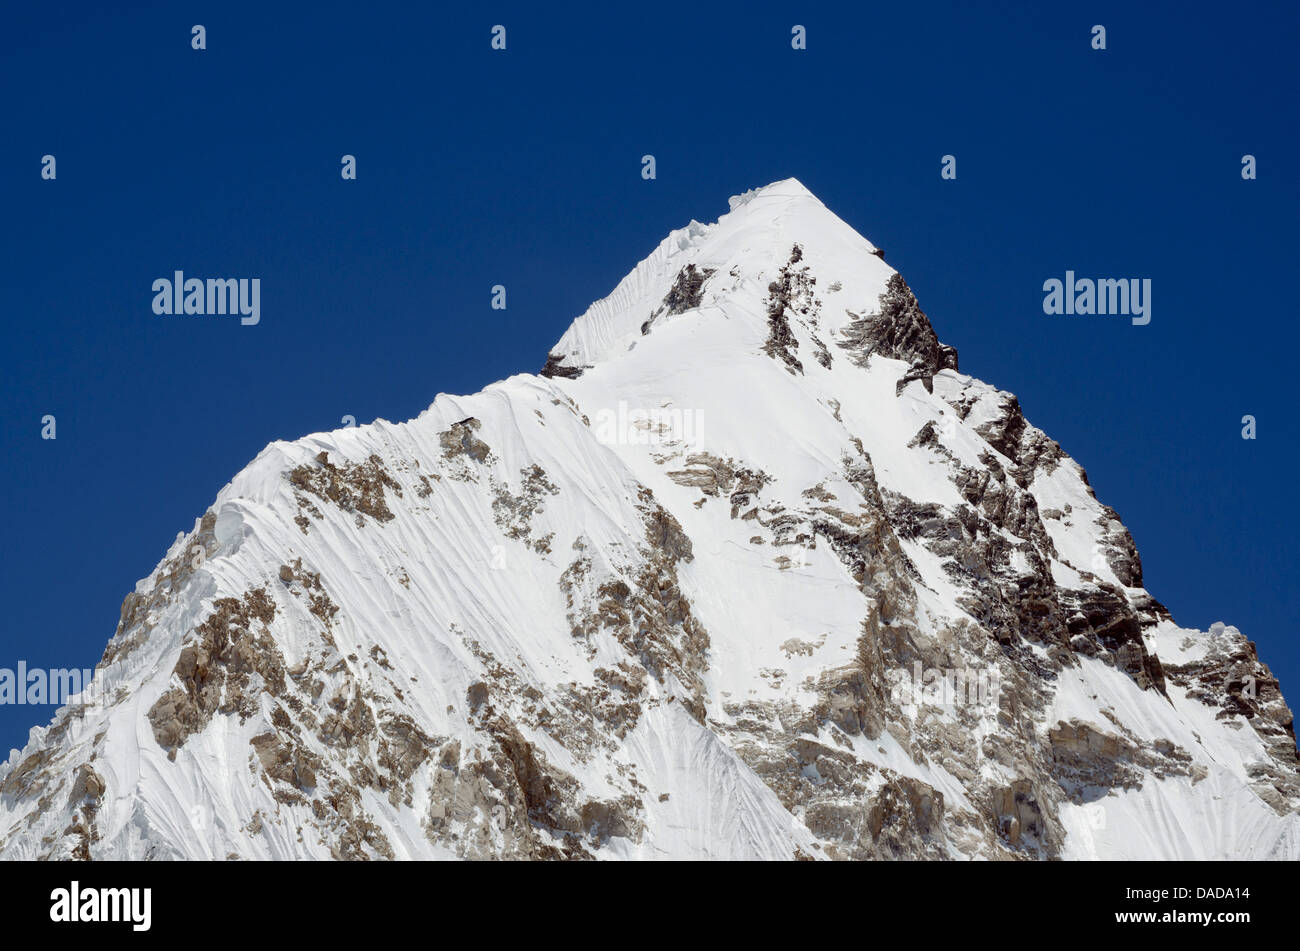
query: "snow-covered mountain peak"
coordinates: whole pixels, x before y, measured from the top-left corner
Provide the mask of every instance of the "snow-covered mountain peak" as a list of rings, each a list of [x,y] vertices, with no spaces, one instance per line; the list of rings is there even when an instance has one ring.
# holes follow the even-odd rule
[[[743,329],[732,338],[738,346],[745,346],[756,333],[764,333],[768,284],[792,270],[796,276],[811,267],[844,274],[832,292],[842,295],[838,300],[872,307],[893,272],[883,261],[877,248],[837,217],[793,177],[730,198],[731,210],[713,224],[692,223],[673,232],[611,292],[576,319],[551,353],[543,374],[573,377],[582,370],[634,349],[640,338],[675,318],[688,315],[695,320],[737,320]],[[847,318],[835,307],[826,312],[824,330],[841,329]],[[804,263],[791,259],[801,254]]]
[[[797,178],[790,177],[759,187],[749,189],[740,194],[731,196],[728,200],[729,208],[733,211],[739,206],[747,203],[756,197],[765,196],[780,199],[810,198],[816,200],[812,192]]]
[[[1081,467],[1025,416],[1016,397],[961,372],[906,283],[867,242],[792,179],[741,195],[716,223],[678,229],[564,333],[541,375],[519,374],[469,396],[440,395],[422,415],[273,443],[236,476],[127,598],[94,680],[99,702],[66,706],[0,768],[0,857],[1052,858],[1057,857],[1300,857],[1300,786],[1291,713],[1253,643],[1233,627],[1187,631],[1145,589],[1137,547],[1115,511],[1097,499]]]

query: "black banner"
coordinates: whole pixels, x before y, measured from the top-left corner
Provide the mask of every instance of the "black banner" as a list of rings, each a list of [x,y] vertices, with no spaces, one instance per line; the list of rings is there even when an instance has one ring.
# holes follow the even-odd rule
[[[368,938],[430,928],[443,935],[477,926],[546,935],[568,927],[619,927],[619,935],[685,927],[695,941],[702,929],[736,939],[743,929],[760,928],[763,938],[809,939],[841,930],[885,936],[887,927],[930,939],[980,940],[992,933],[1014,932],[1075,938],[1136,932],[1182,940],[1195,931],[1226,942],[1288,926],[1296,894],[1290,866],[1259,863],[1004,863],[829,864],[629,863],[597,867],[593,864],[409,863],[361,864],[291,863],[12,863],[0,866],[0,904],[13,935],[105,935],[126,940],[296,931],[335,939]]]

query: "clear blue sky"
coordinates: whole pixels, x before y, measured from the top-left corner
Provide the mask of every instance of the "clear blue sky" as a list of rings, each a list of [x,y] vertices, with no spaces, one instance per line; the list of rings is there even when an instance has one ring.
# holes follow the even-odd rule
[[[121,599],[265,443],[338,426],[342,417],[409,419],[441,392],[471,392],[514,372],[537,370],[567,325],[675,227],[724,213],[728,195],[792,175],[881,248],[911,284],[944,341],[959,348],[962,369],[1018,395],[1027,414],[1085,466],[1101,499],[1117,509],[1137,539],[1149,588],[1185,626],[1232,622],[1257,642],[1295,704],[1300,702],[1294,500],[1298,463],[1295,393],[1299,15],[1293,5],[1180,3],[821,4],[656,4],[571,11],[549,4],[136,4],[51,4],[7,4],[0,36],[4,339],[0,352],[0,491],[5,502],[0,666],[93,666],[116,625]],[[150,283],[180,268],[193,275],[262,278],[262,324],[154,317]],[[1070,268],[1083,275],[1153,279],[1153,322],[1044,316],[1042,282]],[[0,707],[0,756],[53,709]],[[489,309],[491,285],[508,285],[509,310]],[[958,180],[940,180],[940,155],[957,155]],[[1258,181],[1240,179],[1242,154],[1258,156]],[[358,180],[340,180],[342,154],[357,155]],[[507,25],[508,50],[488,48],[494,23]],[[808,50],[790,50],[792,24],[807,26]],[[658,180],[640,179],[642,154],[657,156]],[[190,26],[207,27],[207,51],[190,49]],[[1242,415],[1257,416],[1259,439],[1240,439]],[[1105,24],[1108,50],[1090,49],[1090,28]],[[57,416],[57,441],[39,438],[44,414]],[[56,155],[57,180],[40,179],[40,158]]]

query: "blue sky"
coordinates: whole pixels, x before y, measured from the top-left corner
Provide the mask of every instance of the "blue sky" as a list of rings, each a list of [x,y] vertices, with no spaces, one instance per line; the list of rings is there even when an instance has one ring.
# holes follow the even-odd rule
[[[1299,13],[1276,4],[993,3],[652,5],[595,11],[549,5],[260,4],[8,5],[0,35],[5,344],[0,351],[0,489],[6,502],[0,666],[93,667],[115,627],[122,598],[266,442],[337,427],[342,417],[409,419],[441,392],[468,393],[515,372],[537,370],[568,324],[677,226],[725,213],[727,196],[792,175],[887,253],[968,372],[1018,395],[1027,415],[1084,465],[1100,498],[1120,511],[1143,555],[1147,586],[1185,626],[1232,622],[1255,641],[1294,702],[1300,702],[1293,495],[1299,456],[1293,399],[1299,199],[1296,180]],[[262,323],[156,318],[150,283],[178,268],[194,276],[261,277]],[[1152,322],[1044,316],[1042,282],[1070,270],[1090,276],[1151,278]],[[0,756],[53,708],[0,707]],[[508,286],[508,310],[489,309],[491,286]],[[941,155],[957,156],[958,180],[940,180]],[[808,50],[790,49],[791,25],[807,26]],[[339,178],[342,154],[357,156],[357,181]],[[1258,181],[1241,180],[1244,153],[1258,157]],[[507,26],[507,51],[488,48],[495,23]],[[207,27],[207,50],[190,49],[191,25]],[[1107,50],[1090,49],[1092,25],[1107,26]],[[42,155],[56,155],[57,180],[40,179]],[[644,153],[657,156],[657,180],[640,179]],[[1257,416],[1258,439],[1241,439],[1242,415]],[[57,416],[57,440],[40,439],[43,415]]]

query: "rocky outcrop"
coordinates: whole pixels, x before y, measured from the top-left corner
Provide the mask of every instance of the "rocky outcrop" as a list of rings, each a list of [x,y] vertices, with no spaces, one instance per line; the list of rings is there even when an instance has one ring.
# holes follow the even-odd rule
[[[678,273],[671,288],[665,296],[662,303],[641,326],[641,335],[647,335],[655,321],[664,316],[674,316],[699,307],[702,301],[704,284],[716,271],[712,268],[699,268],[692,263],[684,266]]]
[[[175,685],[154,703],[148,714],[155,740],[175,759],[175,753],[190,735],[203,729],[214,714],[238,714],[246,718],[256,711],[259,696],[248,692],[252,675],[258,676],[258,688],[278,696],[285,687],[284,661],[267,626],[275,618],[276,606],[263,588],[248,591],[242,599],[224,598],[215,602],[213,612],[194,632],[189,642],[183,647],[173,672]]]
[[[992,800],[998,834],[1009,848],[1041,857],[1051,857],[1059,851],[1060,833],[1046,818],[1037,793],[1032,782],[1026,779],[1017,779],[1008,786],[995,790]]]
[[[559,378],[574,379],[579,378],[588,367],[576,367],[564,365],[565,355],[550,353],[544,365],[539,371],[539,375],[548,378]]]
[[[792,315],[808,318],[813,317],[820,304],[814,293],[816,279],[810,275],[807,266],[799,267],[802,257],[802,249],[796,244],[792,249],[788,263],[781,268],[777,279],[769,284],[767,306],[769,333],[763,349],[767,355],[781,361],[789,372],[803,374],[803,365],[794,353],[800,345],[789,324]]]
[[[1236,628],[1219,622],[1211,626],[1208,636],[1199,643],[1189,642],[1200,649],[1198,658],[1184,663],[1164,666],[1163,670],[1169,681],[1188,690],[1189,696],[1216,710],[1216,718],[1223,720],[1241,716],[1261,738],[1269,751],[1269,760],[1256,765],[1252,779],[1255,790],[1281,815],[1300,810],[1300,754],[1296,747],[1293,714],[1281,693],[1279,682],[1267,666],[1259,660],[1255,644],[1244,637]]]
[[[940,369],[958,369],[957,351],[953,348],[940,343],[934,330],[902,276],[896,273],[891,275],[874,311],[858,313],[849,310],[850,321],[837,342],[855,364],[865,366],[872,354],[904,361],[912,368],[899,384],[899,390],[913,379],[922,380],[932,391],[931,379]]]
[[[301,465],[287,472],[287,478],[297,491],[299,513],[296,520],[305,535],[308,530],[308,515],[320,520],[320,510],[309,497],[334,505],[354,515],[357,527],[364,527],[366,515],[381,523],[392,520],[394,516],[387,503],[386,491],[393,491],[399,498],[402,493],[401,485],[390,476],[380,456],[373,454],[362,463],[345,462],[338,466],[330,462],[327,453],[321,452],[313,464]]]

